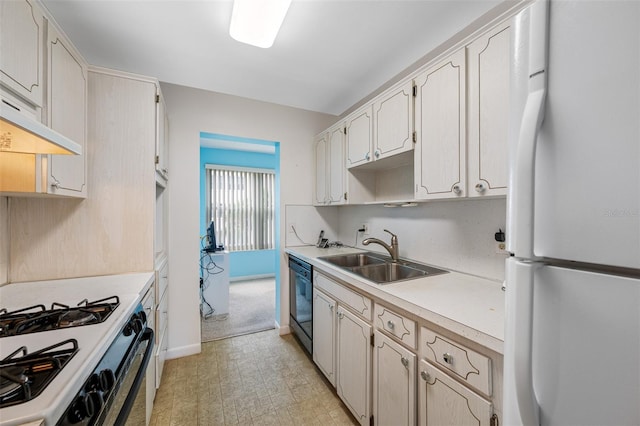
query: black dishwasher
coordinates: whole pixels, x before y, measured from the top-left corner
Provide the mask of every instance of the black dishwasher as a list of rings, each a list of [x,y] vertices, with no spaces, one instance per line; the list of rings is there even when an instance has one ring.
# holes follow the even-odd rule
[[[313,326],[312,322],[313,314],[313,290],[312,265],[292,256],[289,257],[290,323],[291,330],[299,340],[310,355],[312,354],[312,346]]]

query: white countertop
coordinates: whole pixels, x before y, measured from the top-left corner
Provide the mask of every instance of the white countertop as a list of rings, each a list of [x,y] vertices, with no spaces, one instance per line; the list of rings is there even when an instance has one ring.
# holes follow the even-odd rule
[[[77,339],[79,350],[42,393],[31,401],[0,409],[0,425],[17,425],[33,421],[44,419],[46,424],[54,424],[62,414],[115,337],[128,320],[146,291],[153,284],[154,272],[93,277],[8,284],[0,287],[0,307],[7,308],[9,311],[43,303],[48,309],[53,301],[74,306],[85,297],[90,302],[115,295],[119,297],[120,305],[104,323],[16,336],[4,337],[0,340],[0,360],[24,344],[30,353],[69,338]]]
[[[504,293],[500,282],[451,271],[445,274],[382,285],[376,284],[348,271],[333,265],[318,258],[325,256],[362,252],[363,250],[348,247],[320,249],[313,246],[287,247],[284,251],[313,265],[315,269],[325,272],[376,298],[386,301],[404,310],[440,326],[501,354],[503,353],[504,328]]]

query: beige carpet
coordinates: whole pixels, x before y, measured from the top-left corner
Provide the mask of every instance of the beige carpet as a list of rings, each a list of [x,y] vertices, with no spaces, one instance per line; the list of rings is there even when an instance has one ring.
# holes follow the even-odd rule
[[[275,328],[275,278],[238,281],[230,283],[229,306],[229,314],[215,315],[205,320],[201,316],[201,341],[206,342]]]

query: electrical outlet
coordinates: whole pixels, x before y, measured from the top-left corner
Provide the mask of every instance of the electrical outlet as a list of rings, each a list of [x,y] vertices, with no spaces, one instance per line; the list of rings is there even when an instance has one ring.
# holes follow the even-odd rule
[[[369,227],[368,223],[363,223],[361,227],[361,229],[364,229],[363,234],[364,235],[369,235]]]
[[[508,255],[508,253],[506,250],[506,243],[502,242],[496,242],[495,249],[495,253],[498,254]]]

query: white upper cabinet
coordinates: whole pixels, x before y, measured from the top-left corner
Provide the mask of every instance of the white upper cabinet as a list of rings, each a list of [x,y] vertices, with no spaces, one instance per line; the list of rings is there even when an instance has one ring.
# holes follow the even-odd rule
[[[169,124],[167,115],[165,101],[158,87],[156,98],[157,108],[157,113],[156,152],[155,162],[157,175],[161,178],[160,182],[163,183],[168,179],[168,146]]]
[[[328,200],[327,179],[328,173],[327,145],[328,147],[328,133],[324,132],[315,137],[314,141],[315,161],[315,178],[314,205],[322,205],[327,204]]]
[[[43,167],[43,175],[47,175],[47,187],[41,191],[51,194],[85,198],[87,194],[87,88],[88,80],[86,63],[69,42],[50,24],[48,28],[47,46],[48,58],[48,124],[50,128],[70,138],[82,147],[82,155],[48,155],[49,168]]]
[[[372,105],[367,105],[366,107],[348,116],[345,123],[347,154],[346,163],[348,168],[354,167],[368,162],[372,159],[373,127],[373,109]]]
[[[315,137],[314,143],[316,175],[315,182],[315,186],[314,205],[328,205],[345,204],[347,199],[346,187],[345,144],[344,126],[342,122]]]
[[[0,1],[0,83],[35,106],[42,107],[44,92],[44,20],[42,12],[31,0],[21,0],[19,1]]]
[[[345,163],[344,159],[345,143],[344,127],[341,125],[330,129],[328,138],[328,156],[329,160],[328,167],[328,185],[329,191],[328,196],[330,204],[344,204],[347,198],[345,190]]]
[[[466,115],[466,89],[465,50],[461,49],[429,68],[415,79],[417,90],[415,124],[417,135],[414,166],[415,174],[415,199],[426,199],[456,198],[466,196],[465,183],[466,179],[465,174],[466,133],[465,129]]]
[[[478,197],[492,195],[506,195],[508,178],[507,163],[507,141],[509,106],[510,56],[510,24],[503,24],[490,31],[467,46],[468,70],[468,183],[468,197]]]
[[[380,96],[375,101],[373,107],[374,120],[373,143],[373,161],[378,160],[413,150],[414,145],[413,138],[413,110],[414,106],[412,81],[408,81],[391,89]]]

